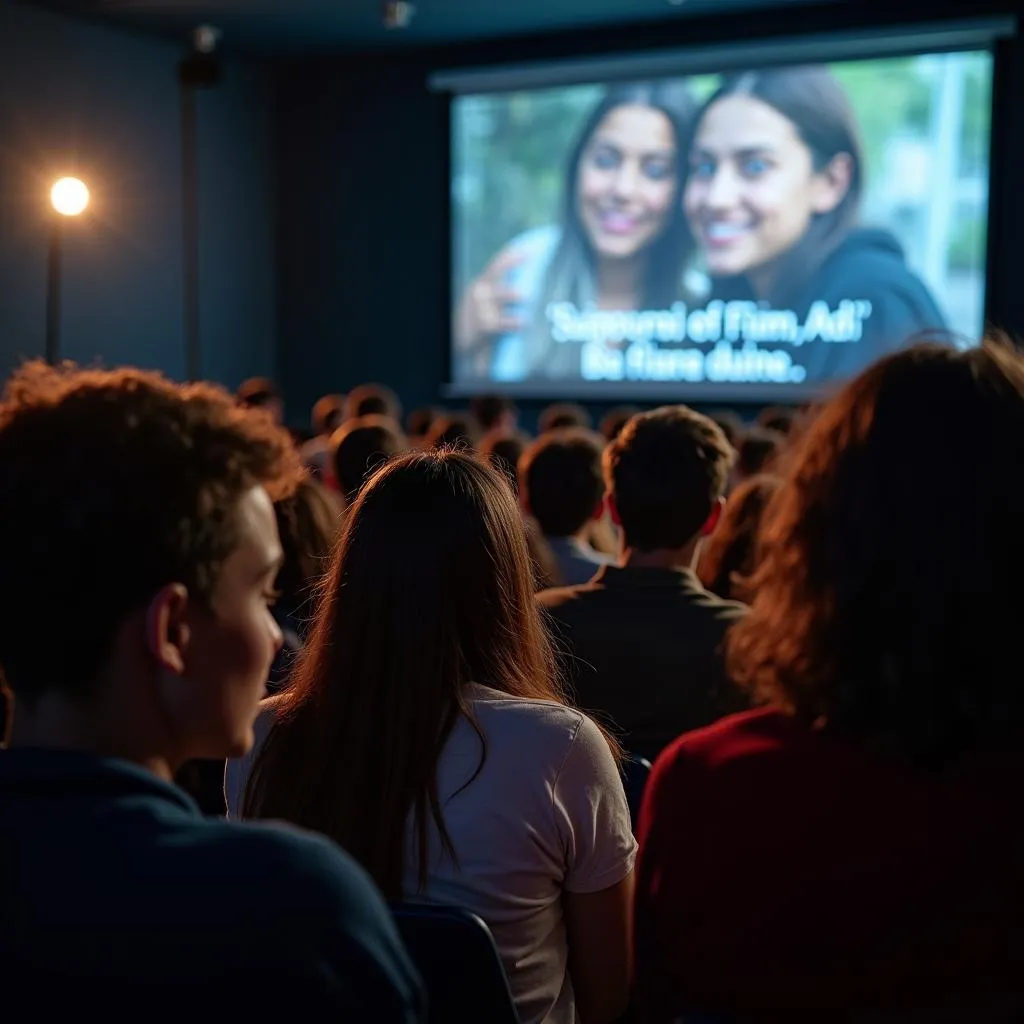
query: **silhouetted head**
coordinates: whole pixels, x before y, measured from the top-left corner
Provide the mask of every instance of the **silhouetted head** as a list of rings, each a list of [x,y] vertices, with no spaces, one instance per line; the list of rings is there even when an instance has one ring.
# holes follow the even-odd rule
[[[621,405],[612,409],[602,418],[599,429],[606,442],[611,442],[619,435],[626,424],[632,417],[642,411],[639,407],[632,405]]]
[[[367,479],[384,463],[407,449],[408,444],[393,420],[382,416],[365,416],[348,422],[335,433],[331,441],[335,475],[340,491],[347,503],[353,502]]]
[[[509,398],[495,394],[478,396],[470,401],[470,412],[477,424],[481,432],[486,433],[493,431],[506,431],[515,429],[518,417],[518,409],[515,403]]]
[[[540,415],[538,423],[538,430],[540,434],[555,430],[566,428],[573,428],[592,429],[593,421],[589,412],[582,406],[576,403],[568,402],[559,402],[546,407]]]
[[[393,390],[382,384],[372,383],[357,386],[350,391],[346,405],[346,419],[350,420],[372,415],[387,417],[399,425],[402,420],[402,408],[400,400]]]
[[[681,550],[697,538],[703,529],[713,527],[711,520],[724,494],[734,454],[720,428],[708,418],[684,406],[668,406],[634,416],[604,452],[604,476],[613,514],[621,527],[626,546],[643,552]]]
[[[522,455],[519,464],[520,493],[523,506],[537,522],[544,536],[550,538],[565,538],[575,536],[600,513],[604,487],[601,468],[602,440],[591,432],[576,428],[547,432],[531,444]]]

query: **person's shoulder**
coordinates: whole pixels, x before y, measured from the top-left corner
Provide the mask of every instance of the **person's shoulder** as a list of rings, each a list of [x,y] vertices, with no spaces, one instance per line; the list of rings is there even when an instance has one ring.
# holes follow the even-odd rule
[[[567,749],[586,722],[586,716],[577,709],[553,699],[533,698],[509,695],[483,687],[474,687],[473,710],[488,736],[498,735],[513,739],[515,743],[528,743],[533,750],[544,744]]]
[[[258,879],[260,900],[268,904],[290,905],[304,916],[314,912],[324,916],[346,911],[359,915],[376,914],[377,906],[376,892],[368,875],[350,856],[328,839],[283,823],[208,821],[192,840],[193,851],[213,864],[225,867],[228,878],[223,884],[230,885],[233,878],[239,887]]]
[[[419,981],[403,947],[388,907],[367,872],[346,852],[326,838],[280,822],[241,823],[209,822],[206,856],[219,862],[217,909],[224,919],[242,923],[251,930],[247,941],[275,949],[275,967],[286,979],[291,972],[306,978],[311,969],[326,984],[334,1009],[362,1014],[373,1008],[382,1019],[407,1022],[418,1018],[415,1008],[421,1000]]]
[[[693,589],[694,603],[702,609],[715,616],[732,621],[745,617],[749,611],[749,607],[745,604],[735,600],[724,598],[708,590],[697,581]]]
[[[823,265],[826,269],[833,270],[839,268],[846,269],[862,267],[891,269],[895,266],[905,266],[906,262],[904,250],[894,235],[889,231],[877,228],[861,227],[853,230],[844,238],[826,258]]]
[[[301,458],[306,461],[316,461],[318,465],[324,458],[331,449],[330,439],[322,435],[317,435],[303,443],[299,450]]]
[[[690,607],[706,618],[727,628],[748,614],[749,610],[747,605],[737,601],[723,598],[705,588],[696,576],[691,573],[685,576],[682,590]]]
[[[870,301],[874,304],[899,304],[933,307],[934,301],[923,282],[908,265],[903,247],[892,233],[884,229],[864,227],[853,230],[827,258],[820,273],[825,298],[835,300],[842,298]]]
[[[684,734],[667,747],[657,759],[653,771],[663,776],[682,768],[719,768],[726,764],[782,749],[793,740],[797,727],[791,718],[782,712],[772,708],[761,708],[725,717],[710,725]]]
[[[471,692],[472,702],[478,713],[482,710],[528,717],[537,721],[567,723],[577,728],[585,716],[581,711],[552,697],[529,697],[512,695],[483,686],[474,686]]]

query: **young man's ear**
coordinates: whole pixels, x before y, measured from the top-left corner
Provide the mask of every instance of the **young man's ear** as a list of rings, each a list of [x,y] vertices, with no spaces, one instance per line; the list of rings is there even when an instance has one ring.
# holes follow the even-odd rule
[[[146,610],[146,641],[148,651],[162,669],[175,675],[182,675],[185,670],[185,657],[190,638],[190,630],[187,620],[189,597],[187,588],[183,584],[176,583],[165,586],[155,594]]]
[[[613,523],[617,527],[621,527],[621,518],[614,498],[610,493],[606,493],[604,500],[604,504]]]
[[[707,537],[711,535],[718,525],[722,516],[725,506],[725,498],[721,497],[713,505],[711,511],[701,529],[700,533],[700,537]]]

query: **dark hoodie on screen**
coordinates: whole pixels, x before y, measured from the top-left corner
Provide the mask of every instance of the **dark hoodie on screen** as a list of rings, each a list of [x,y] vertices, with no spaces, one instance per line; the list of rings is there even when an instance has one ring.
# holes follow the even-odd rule
[[[882,356],[905,345],[909,338],[924,331],[946,331],[946,320],[924,282],[908,268],[902,246],[888,231],[864,228],[852,231],[824,260],[819,268],[787,299],[774,301],[773,307],[791,309],[803,325],[814,303],[822,300],[834,312],[843,300],[871,303],[871,314],[862,321],[863,331],[859,340],[834,342],[817,339],[799,346],[762,344],[765,349],[785,348],[792,356],[794,364],[805,367],[807,384],[825,384],[853,376]],[[717,281],[713,290],[716,298],[754,299],[745,278]]]

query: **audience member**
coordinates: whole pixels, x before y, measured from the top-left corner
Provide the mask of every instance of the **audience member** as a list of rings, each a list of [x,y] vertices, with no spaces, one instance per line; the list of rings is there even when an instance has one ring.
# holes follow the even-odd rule
[[[748,429],[744,434],[739,444],[733,479],[734,487],[754,476],[771,472],[776,468],[775,463],[785,446],[786,436],[772,429],[754,426]]]
[[[702,583],[708,590],[722,598],[745,601],[750,599],[750,580],[757,567],[759,556],[758,543],[764,515],[768,504],[779,488],[779,477],[763,474],[751,477],[734,490],[728,499],[719,523],[701,550],[698,567],[698,574]]]
[[[304,1014],[350,1020],[423,1021],[421,989],[381,898],[351,859],[322,838],[277,826],[246,826],[206,819],[171,779],[187,758],[241,756],[251,747],[259,702],[280,635],[267,607],[281,555],[271,500],[289,492],[301,470],[287,434],[210,385],[177,386],[141,370],[79,371],[28,364],[9,380],[0,410],[0,660],[16,699],[10,748],[0,753],[0,873],[6,882],[0,918],[4,1002],[40,1018],[151,1016],[185,1019],[199,1007],[232,1006],[232,1012],[254,1020],[265,1007],[301,1003]]]
[[[426,438],[434,422],[445,414],[444,410],[435,406],[424,406],[411,410],[406,419],[406,431],[411,447],[419,449],[425,447]]]
[[[459,448],[465,450],[474,450],[478,442],[478,435],[475,423],[470,416],[454,413],[443,416],[433,423],[427,436],[425,445],[426,449]]]
[[[775,405],[764,408],[757,417],[756,426],[773,431],[784,436],[788,436],[795,426],[798,415],[797,410],[792,407]]]
[[[631,418],[641,412],[639,407],[632,405],[621,405],[613,408],[602,418],[599,429],[601,435],[607,443],[614,441]]]
[[[335,394],[322,396],[313,407],[311,419],[312,436],[299,450],[305,464],[317,480],[324,480],[330,469],[331,437],[344,421],[346,396]]]
[[[518,423],[518,409],[512,400],[499,395],[484,395],[472,399],[470,403],[470,413],[475,420],[480,432],[484,435],[494,432],[499,433],[514,431]]]
[[[569,428],[591,429],[593,425],[592,417],[584,407],[576,403],[563,402],[553,404],[544,409],[540,415],[538,423],[538,433],[543,434],[555,430]]]
[[[283,555],[283,559],[275,584],[276,597],[273,613],[284,638],[284,643],[275,660],[270,677],[269,689],[274,693],[285,681],[295,655],[303,646],[314,614],[317,588],[328,568],[330,556],[340,531],[343,505],[338,495],[312,480],[301,481],[294,493],[275,503],[275,514]]]
[[[724,410],[720,409],[708,414],[708,418],[718,425],[732,448],[738,451],[742,439],[746,431],[746,427],[740,416],[732,410]]]
[[[636,909],[637,983],[647,1020],[670,1021],[689,1011],[809,1019],[871,1009],[914,1013],[885,1019],[982,1021],[1019,1019],[1024,961],[1024,839],[1018,822],[1024,763],[1024,691],[1019,684],[1024,554],[1024,476],[1006,469],[1024,464],[1024,361],[1008,345],[989,343],[973,351],[923,345],[888,357],[861,374],[830,402],[800,441],[766,524],[764,558],[755,576],[752,612],[729,637],[728,661],[734,677],[769,707],[732,718],[678,740],[656,764],[640,821],[641,851]],[[997,1014],[1005,996],[1017,1010]]]
[[[602,514],[604,489],[601,467],[602,445],[599,437],[581,429],[566,428],[544,434],[527,448],[519,462],[520,498],[524,511],[536,521],[554,556],[558,571],[557,584],[571,586],[590,581],[600,567],[610,561],[590,546],[585,537],[589,524]]]
[[[367,415],[348,422],[338,430],[332,439],[334,472],[339,491],[347,504],[353,503],[364,483],[374,471],[387,461],[406,450],[408,445],[392,418],[377,415]]]
[[[238,403],[243,407],[249,409],[262,409],[270,414],[275,423],[280,424],[283,420],[283,401],[273,381],[264,377],[254,377],[246,380],[240,386],[236,395]]]
[[[346,420],[354,420],[369,416],[381,416],[391,419],[400,428],[402,420],[402,408],[400,400],[393,390],[384,385],[375,383],[359,385],[350,391],[346,404]]]
[[[498,433],[492,432],[483,439],[480,446],[480,455],[507,478],[515,495],[519,495],[518,470],[518,463],[530,442],[529,438],[524,432],[516,430]]]
[[[614,1021],[625,1010],[629,981],[628,929],[633,841],[614,745],[593,722],[565,704],[557,686],[552,651],[534,600],[524,530],[509,489],[494,471],[469,454],[445,452],[407,455],[379,471],[365,487],[347,521],[310,644],[290,687],[270,703],[260,725],[267,736],[255,762],[229,763],[227,786],[232,813],[293,821],[331,836],[362,862],[391,902],[414,900],[462,906],[478,914],[492,928],[524,1024]]]
[[[733,453],[720,429],[710,420],[683,406],[663,408],[634,417],[604,455],[604,473],[609,505],[622,534],[618,565],[602,567],[592,582],[539,595],[571,657],[569,666],[580,706],[610,717],[631,753],[651,758],[685,730],[709,723],[740,705],[725,676],[721,647],[726,630],[743,615],[743,606],[722,600],[704,590],[691,569],[700,543],[717,525]]]

